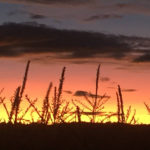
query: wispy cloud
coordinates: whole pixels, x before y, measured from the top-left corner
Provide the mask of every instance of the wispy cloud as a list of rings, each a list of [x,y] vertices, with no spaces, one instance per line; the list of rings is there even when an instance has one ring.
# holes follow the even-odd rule
[[[107,82],[110,81],[110,78],[108,77],[102,77],[99,79],[103,82]]]
[[[79,96],[79,97],[83,96],[87,96],[88,94],[88,92],[87,91],[83,91],[79,90],[75,92],[74,95],[75,96]]]
[[[74,95],[74,96],[81,97],[83,96],[84,98],[85,96],[95,98],[97,96],[95,94],[85,91],[79,90],[75,92]],[[107,98],[111,98],[109,96],[105,95],[106,96],[97,95],[98,98],[103,98],[101,97],[105,98],[103,97]]]
[[[105,19],[112,19],[113,18],[120,19],[124,16],[113,14],[115,15],[109,14],[103,14],[99,15],[94,15],[89,17],[84,20],[87,21],[93,21]]]
[[[91,0],[0,0],[1,2],[16,3],[30,3],[45,4],[64,4],[62,5],[66,4],[64,5],[68,4],[71,5],[69,4],[73,5],[71,4],[75,5],[79,5],[91,2]]]
[[[134,89],[122,89],[122,92],[136,92],[138,90]]]
[[[136,89],[128,88],[124,88],[123,87],[122,92],[136,92],[138,90]],[[116,90],[117,92],[117,87],[106,87],[109,89]]]
[[[68,90],[64,90],[66,91],[62,91],[68,94],[73,94],[73,92]]]
[[[30,15],[31,19],[42,19],[46,18],[46,16],[37,14],[33,14],[31,13]]]

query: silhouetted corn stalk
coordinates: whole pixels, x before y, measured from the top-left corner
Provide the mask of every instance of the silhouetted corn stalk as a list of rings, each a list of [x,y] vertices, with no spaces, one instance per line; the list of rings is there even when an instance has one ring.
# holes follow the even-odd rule
[[[21,101],[23,95],[26,85],[28,73],[29,69],[30,61],[28,61],[26,66],[25,73],[23,81],[22,86],[17,88],[15,95],[14,100],[12,103],[12,105],[9,117],[9,122],[11,122],[13,115],[15,115],[15,119],[14,123],[17,123],[18,114]]]
[[[51,109],[53,117],[53,121],[55,124],[56,118],[56,114],[57,116],[56,112],[57,104],[57,87],[54,87],[54,96],[52,104],[52,109]]]
[[[118,123],[122,122],[121,121],[121,118],[120,113],[121,115],[120,110],[121,110],[120,106],[120,102],[118,93],[116,91],[117,101],[117,111]]]
[[[26,86],[28,74],[29,71],[30,61],[28,61],[26,67],[23,81],[21,88],[20,95],[20,100],[22,97]]]
[[[54,124],[58,118],[59,121],[59,116],[60,118],[59,113],[60,106],[62,103],[61,98],[62,92],[64,81],[64,79],[66,67],[64,67],[62,71],[62,72],[59,85],[58,92],[57,91],[56,86],[54,92],[53,107],[53,112]]]
[[[81,118],[80,109],[77,105],[76,110],[78,121],[80,124],[81,122]]]
[[[120,114],[119,114],[121,116],[121,123],[125,123],[124,106],[123,104],[122,92],[121,91],[120,85],[118,85],[118,98],[117,98],[118,100],[117,101],[119,100],[119,108],[118,109],[120,111]],[[119,99],[118,98],[119,98]],[[119,109],[120,109],[120,110]]]
[[[118,92],[116,92],[117,100],[117,111],[118,123],[124,123],[135,124],[137,122],[135,118],[136,112],[136,111],[135,109],[133,115],[131,114],[132,110],[131,111],[131,106],[129,106],[127,110],[126,115],[125,115],[124,111],[124,107],[122,95],[121,89],[119,85],[118,86]]]
[[[18,87],[16,90],[15,94],[14,101],[12,104],[11,111],[9,117],[9,122],[11,122],[13,116],[15,113],[15,124],[17,120],[17,115],[18,111],[16,110],[19,110],[15,107],[17,107],[17,104],[18,106],[20,102],[20,98],[19,95],[21,87]]]
[[[98,91],[99,83],[100,69],[100,65],[98,65],[96,76],[96,82],[95,95],[95,99],[93,107],[93,122],[95,122],[95,112],[97,108],[95,107],[97,107],[97,103]]]
[[[50,107],[49,101],[49,97],[52,86],[52,81],[49,85],[45,98],[43,102],[42,114],[42,118],[41,122],[47,124],[50,116],[49,112],[50,114],[49,109],[49,105]]]
[[[95,121],[96,123],[96,116],[101,116],[102,112],[103,108],[104,110],[104,105],[108,100],[110,97],[105,94],[102,96],[98,95],[99,82],[100,70],[100,66],[99,64],[97,69],[96,76],[96,80],[95,95],[91,94],[86,95],[86,93],[84,96],[86,103],[82,102],[78,100],[72,100],[72,102],[76,107],[78,106],[79,108],[79,106],[75,104],[77,103],[83,108],[84,108],[90,112],[88,113],[86,113],[90,120],[90,121],[94,123]],[[84,110],[81,114],[81,115],[84,114]]]
[[[97,69],[96,78],[96,82],[95,95],[95,101],[94,105],[96,108],[98,94],[99,83],[100,69],[100,64]]]

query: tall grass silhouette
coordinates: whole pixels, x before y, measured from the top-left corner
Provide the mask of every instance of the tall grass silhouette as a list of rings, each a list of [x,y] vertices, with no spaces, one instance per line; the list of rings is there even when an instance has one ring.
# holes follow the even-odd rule
[[[11,123],[17,124],[18,123],[31,123],[35,122],[34,116],[35,114],[39,117],[36,121],[36,122],[47,125],[50,124],[69,122],[74,122],[76,121],[80,123],[82,122],[82,116],[86,116],[89,118],[89,122],[94,123],[98,122],[101,123],[105,122],[107,120],[113,118],[111,117],[116,117],[118,123],[123,123],[136,124],[137,122],[135,115],[136,117],[136,111],[135,109],[132,113],[132,108],[130,105],[126,111],[125,111],[124,107],[124,103],[123,99],[122,92],[120,85],[118,85],[118,89],[116,93],[117,101],[117,106],[116,104],[117,111],[115,112],[105,112],[104,110],[106,102],[108,101],[110,97],[106,94],[99,94],[100,71],[101,65],[98,65],[96,72],[95,89],[95,94],[90,93],[89,95],[85,94],[82,98],[83,98],[83,101],[77,100],[78,99],[73,99],[69,102],[63,99],[63,91],[64,83],[65,79],[66,67],[63,67],[62,70],[59,82],[58,89],[55,85],[54,87],[52,82],[49,83],[41,108],[37,108],[36,104],[38,100],[37,98],[33,100],[26,94],[25,96],[24,93],[26,87],[28,76],[30,65],[30,61],[28,61],[26,66],[22,84],[21,86],[18,86],[16,90],[12,100],[10,100],[11,104],[10,112],[5,102],[5,97],[1,97],[3,90],[3,88],[0,92],[0,104],[2,104],[8,118],[8,122]],[[28,102],[28,106],[21,111],[20,112],[21,103],[23,100]],[[150,107],[146,104],[145,103],[146,108],[150,113]],[[30,119],[25,119],[27,114],[29,114],[30,112]]]
[[[123,123],[136,124],[137,121],[135,117],[136,113],[136,112],[135,108],[133,114],[131,114],[132,110],[132,108],[133,107],[129,106],[126,112],[126,113],[125,115],[124,108],[124,103],[123,99],[122,92],[120,85],[118,85],[118,92],[116,92],[117,102],[117,112],[116,116],[117,114],[118,123]]]
[[[98,94],[99,86],[100,70],[100,66],[99,64],[97,70],[96,74],[95,95],[91,94],[90,93],[90,98],[88,95],[84,94],[84,97],[85,103],[82,102],[78,100],[73,100],[73,104],[78,108],[77,111],[78,119],[79,117],[79,110],[81,110],[81,108],[85,108],[86,111],[84,111],[84,110],[80,112],[80,122],[81,120],[81,115],[87,115],[89,117],[90,121],[90,122],[94,123],[96,122],[96,118],[102,116],[106,116],[106,113],[102,110],[104,109],[104,105],[108,100],[110,97],[105,94],[101,96]]]
[[[20,105],[22,98],[26,85],[28,73],[30,64],[30,61],[28,61],[27,64],[25,71],[23,82],[21,87],[20,85],[16,90],[14,97],[14,102],[13,100],[12,105],[9,117],[9,122],[13,121],[12,120],[13,115],[15,115],[15,119],[14,123],[17,123],[18,114],[20,106]]]

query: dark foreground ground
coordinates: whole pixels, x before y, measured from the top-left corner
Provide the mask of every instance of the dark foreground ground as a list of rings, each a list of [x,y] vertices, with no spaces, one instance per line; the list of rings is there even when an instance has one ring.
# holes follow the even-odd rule
[[[137,126],[117,124],[87,124],[89,123],[77,124],[73,123],[71,124],[61,124],[49,126],[40,125],[36,124],[26,125],[20,125],[0,124],[0,150],[10,150],[8,149],[15,150],[107,150],[105,149],[112,150],[120,150],[124,149],[129,150],[135,150],[139,149],[142,150],[150,150],[150,125],[137,125]]]

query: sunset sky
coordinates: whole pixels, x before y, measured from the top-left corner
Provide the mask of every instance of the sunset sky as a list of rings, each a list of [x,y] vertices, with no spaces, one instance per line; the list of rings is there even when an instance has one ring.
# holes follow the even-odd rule
[[[0,81],[0,89],[4,88],[2,95],[8,99],[13,95],[16,88],[21,84],[27,60],[31,60],[31,68],[30,66],[28,81],[25,93],[26,93],[33,99],[37,98],[42,99],[45,95],[49,82],[52,81],[55,86],[58,86],[62,68],[66,66],[66,70],[63,96],[68,100],[74,98],[83,100],[83,96],[77,95],[78,91],[85,91],[94,93],[95,88],[96,72],[98,64],[101,64],[100,76],[101,78],[99,92],[99,96],[105,93],[111,97],[105,107],[107,111],[116,111],[116,92],[118,83],[122,88],[125,108],[132,104],[132,108],[137,110],[137,117],[140,123],[150,123],[150,117],[143,103],[145,102],[150,105],[150,18],[150,0],[0,0]]]

